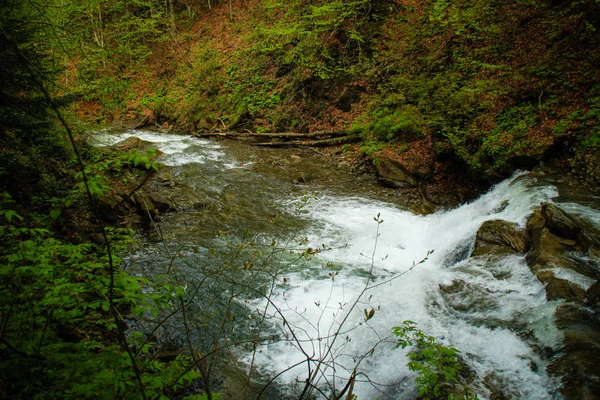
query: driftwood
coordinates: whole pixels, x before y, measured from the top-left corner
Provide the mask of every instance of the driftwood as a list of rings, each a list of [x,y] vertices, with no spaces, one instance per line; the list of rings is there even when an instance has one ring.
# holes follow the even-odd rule
[[[329,139],[302,141],[297,140],[295,141],[270,142],[252,143],[251,146],[257,146],[277,148],[292,147],[308,146],[321,147],[332,146],[360,141],[360,137],[357,135],[349,135],[346,136]]]
[[[348,131],[317,131],[319,132],[303,133],[293,133],[289,132],[281,133],[263,133],[241,132],[215,132],[197,133],[193,136],[202,137],[224,137],[233,139],[240,138],[259,138],[270,139],[274,138],[285,139],[305,139],[323,137],[339,137],[348,135]]]

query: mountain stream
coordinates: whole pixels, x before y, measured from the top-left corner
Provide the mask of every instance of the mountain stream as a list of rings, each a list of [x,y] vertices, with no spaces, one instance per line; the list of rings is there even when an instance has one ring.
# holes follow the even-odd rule
[[[544,285],[530,271],[522,254],[496,257],[469,257],[478,228],[487,220],[500,219],[524,226],[528,215],[542,202],[555,202],[600,226],[600,199],[569,194],[560,188],[560,178],[521,172],[493,187],[478,199],[454,209],[440,210],[427,216],[417,215],[396,202],[390,192],[335,168],[324,169],[322,155],[312,150],[267,150],[232,141],[215,141],[148,131],[128,131],[118,134],[101,130],[94,135],[98,143],[110,144],[134,136],[153,143],[164,154],[157,160],[169,166],[169,180],[190,189],[175,199],[177,211],[160,216],[161,240],[140,237],[140,245],[125,257],[131,273],[150,275],[161,273],[169,262],[167,247],[185,261],[180,267],[192,287],[204,270],[193,266],[215,263],[211,249],[235,246],[246,249],[251,241],[254,253],[240,256],[239,271],[261,265],[266,253],[277,266],[267,279],[257,278],[247,283],[270,293],[269,299],[246,292],[235,297],[240,331],[261,330],[260,335],[274,338],[253,346],[231,346],[241,370],[252,368],[264,377],[274,377],[280,393],[301,390],[309,372],[316,373],[313,383],[325,392],[334,385],[339,391],[356,368],[353,391],[360,399],[416,397],[413,372],[406,367],[409,348],[396,348],[392,328],[410,320],[440,343],[457,348],[468,369],[472,385],[479,398],[560,399],[560,380],[546,372],[552,356],[562,348],[563,335],[554,322],[558,301],[547,301]],[[571,277],[587,289],[594,281],[575,274]],[[266,323],[258,328],[252,316],[266,316]],[[219,261],[227,258],[217,250]]]

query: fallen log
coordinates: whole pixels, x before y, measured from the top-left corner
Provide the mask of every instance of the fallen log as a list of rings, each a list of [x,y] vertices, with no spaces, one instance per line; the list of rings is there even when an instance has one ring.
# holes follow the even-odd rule
[[[323,147],[332,146],[360,141],[359,135],[349,135],[347,136],[329,139],[298,141],[267,142],[255,143],[250,144],[253,146],[270,147],[274,148],[295,147],[307,146],[310,147]]]
[[[318,132],[304,133],[285,132],[281,133],[263,133],[241,132],[217,132],[195,133],[194,136],[199,137],[224,137],[233,139],[250,137],[255,138],[264,138],[269,139],[273,138],[278,139],[286,139],[290,138],[295,139],[305,139],[323,137],[340,137],[349,135],[347,131],[316,131]]]

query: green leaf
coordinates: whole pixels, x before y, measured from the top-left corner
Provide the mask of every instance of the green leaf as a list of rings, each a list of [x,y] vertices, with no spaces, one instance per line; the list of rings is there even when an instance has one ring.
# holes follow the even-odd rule
[[[61,213],[61,210],[59,209],[54,209],[50,211],[50,218],[53,220],[57,220]]]
[[[15,211],[13,210],[4,210],[5,218],[6,218],[8,222],[12,222],[13,217],[15,217],[19,220],[22,221],[25,219]]]

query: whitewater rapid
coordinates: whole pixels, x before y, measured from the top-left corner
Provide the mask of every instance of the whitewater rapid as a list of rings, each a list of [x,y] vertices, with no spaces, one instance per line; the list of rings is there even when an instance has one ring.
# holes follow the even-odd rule
[[[185,179],[186,185],[205,188],[207,193],[223,205],[235,200],[242,210],[227,227],[233,232],[260,227],[267,211],[273,208],[300,230],[293,235],[300,239],[304,249],[323,249],[318,254],[309,254],[302,264],[291,264],[281,271],[270,302],[250,296],[240,300],[240,304],[258,317],[266,313],[268,321],[260,335],[273,338],[250,352],[242,347],[237,353],[241,367],[273,380],[280,391],[298,394],[309,374],[319,368],[313,384],[325,393],[343,387],[355,368],[356,380],[353,390],[359,399],[416,397],[415,375],[407,366],[409,348],[396,348],[392,328],[408,320],[414,321],[419,329],[445,345],[457,348],[468,370],[469,384],[481,399],[502,395],[518,399],[561,399],[559,378],[547,375],[548,357],[561,349],[563,338],[555,323],[555,312],[559,302],[547,302],[544,287],[528,269],[523,255],[469,257],[478,228],[487,220],[504,220],[524,227],[528,215],[543,202],[558,201],[560,194],[556,187],[534,174],[519,173],[497,185],[476,200],[452,210],[442,210],[427,216],[416,215],[398,205],[370,198],[344,195],[322,188],[314,190],[308,198],[286,175],[264,177],[261,169],[252,169],[254,162],[266,156],[262,153],[241,159],[224,145],[203,139],[146,131],[128,131],[118,136],[110,132],[95,133],[95,139],[102,144],[111,144],[132,136],[151,142],[163,153],[159,161],[173,168],[173,174]],[[185,226],[185,245],[204,245],[205,236],[196,236],[188,221],[190,217],[173,214],[162,219],[163,230]],[[576,203],[561,201],[562,208],[600,225],[600,213],[595,209]],[[148,245],[138,263],[157,263],[156,256],[162,250]],[[584,287],[591,283],[578,276],[570,276]]]
[[[546,302],[544,287],[528,269],[523,256],[511,256],[499,258],[468,258],[477,230],[484,221],[498,219],[513,222],[523,226],[529,213],[543,201],[549,201],[558,194],[553,186],[540,186],[535,179],[522,173],[498,185],[477,200],[456,209],[425,216],[416,215],[389,204],[358,198],[317,197],[305,206],[302,215],[312,221],[310,230],[305,232],[313,248],[332,248],[318,255],[320,262],[339,266],[334,279],[324,279],[328,268],[310,278],[302,271],[284,275],[288,283],[276,292],[274,302],[284,315],[287,324],[278,328],[291,339],[291,329],[299,339],[269,344],[259,355],[259,364],[272,373],[285,370],[310,356],[327,361],[316,385],[342,387],[353,369],[363,373],[353,392],[361,398],[375,398],[385,395],[406,398],[414,396],[413,373],[407,369],[407,350],[395,349],[392,328],[407,320],[415,321],[420,330],[439,339],[441,343],[457,348],[477,378],[473,380],[480,398],[488,398],[490,391],[476,382],[493,381],[506,393],[515,398],[530,399],[558,398],[557,383],[545,373],[547,362],[535,351],[540,348],[559,348],[562,336],[554,325],[553,317],[556,304]],[[290,384],[307,379],[307,367],[304,362],[280,378]],[[458,281],[469,290],[443,294],[439,286],[449,286]],[[365,291],[349,318],[340,326],[348,311],[366,285],[375,287]],[[364,310],[375,309],[374,317],[365,322]],[[346,332],[332,344],[335,331]],[[335,356],[335,368],[328,353],[330,345]],[[421,261],[432,250],[427,260],[411,269],[412,263]],[[374,219],[377,215],[383,222],[378,224]],[[372,349],[373,353],[358,363]],[[278,317],[271,306],[273,317]]]

